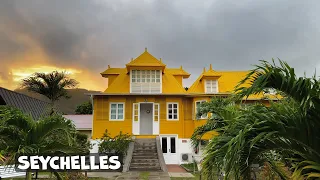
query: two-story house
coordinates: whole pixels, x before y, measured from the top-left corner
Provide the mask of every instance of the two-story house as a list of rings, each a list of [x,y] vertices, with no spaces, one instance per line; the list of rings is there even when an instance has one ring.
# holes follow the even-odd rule
[[[189,78],[190,74],[182,68],[169,68],[161,60],[154,57],[146,50],[142,54],[125,65],[125,67],[119,68],[108,67],[108,69],[101,73],[102,77],[108,78],[108,88],[102,93],[93,94],[93,104],[94,108],[93,119],[92,139],[96,139],[100,138],[107,128],[113,136],[119,134],[120,131],[134,135],[137,138],[151,138],[159,135],[165,162],[168,164],[178,164],[182,163],[181,154],[188,153],[193,153],[194,149],[191,147],[190,138],[196,127],[205,123],[208,117],[203,115],[200,120],[196,118],[197,107],[204,101],[208,101],[214,96],[226,96],[230,95],[240,80],[245,77],[248,71],[217,71],[213,70],[211,64],[208,70],[204,69],[200,75],[188,90],[186,91],[183,85],[183,79]],[[205,138],[210,138],[213,134],[207,134]]]

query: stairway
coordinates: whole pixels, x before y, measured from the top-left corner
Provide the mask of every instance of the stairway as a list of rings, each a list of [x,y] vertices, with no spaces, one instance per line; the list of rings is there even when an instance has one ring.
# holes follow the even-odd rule
[[[154,139],[136,139],[135,141],[133,153],[131,163],[129,169],[131,171],[161,171],[161,169],[158,157],[156,144],[156,140]]]

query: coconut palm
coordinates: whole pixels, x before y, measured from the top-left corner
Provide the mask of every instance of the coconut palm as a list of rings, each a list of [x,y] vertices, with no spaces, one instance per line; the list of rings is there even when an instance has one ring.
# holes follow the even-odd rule
[[[259,104],[250,105],[236,109],[235,116],[226,117],[219,114],[217,121],[213,122],[208,121],[207,125],[200,127],[206,131],[213,130],[217,131],[220,135],[213,138],[206,148],[203,164],[203,175],[208,179],[213,179],[213,172],[218,169],[225,172],[225,179],[230,179],[231,177],[235,179],[250,179],[251,167],[252,164],[259,164],[265,167],[270,167],[271,171],[276,174],[282,179],[286,179],[289,177],[288,170],[292,172],[292,178],[320,178],[320,144],[319,140],[320,136],[319,132],[320,126],[319,119],[319,82],[316,78],[296,77],[293,68],[289,67],[286,63],[280,61],[280,66],[263,61],[262,65],[251,71],[245,79],[241,81],[237,89],[241,98],[253,94],[257,94],[268,88],[273,88],[280,91],[287,97],[281,101],[276,103],[271,102],[269,107]],[[241,87],[244,82],[250,82],[251,87]],[[201,130],[194,133],[202,134]],[[204,109],[204,112],[210,108]]]
[[[21,111],[10,107],[0,106],[0,140],[1,138],[0,149],[4,149],[9,156],[8,164],[21,155],[30,155],[53,154],[66,154],[86,152],[82,145],[77,144],[76,129],[70,120],[66,120],[61,116],[56,115],[43,118],[37,121],[35,121],[21,112]],[[60,178],[59,173],[54,172],[57,177]],[[26,177],[30,178],[30,173],[28,172]]]
[[[54,108],[55,102],[59,100],[61,98],[71,98],[68,94],[66,89],[76,87],[78,83],[76,80],[69,78],[66,72],[62,72],[54,71],[48,74],[42,73],[35,73],[29,77],[22,80],[22,84],[21,87],[33,92],[43,95],[49,99],[51,103],[51,111],[50,115],[54,113]]]

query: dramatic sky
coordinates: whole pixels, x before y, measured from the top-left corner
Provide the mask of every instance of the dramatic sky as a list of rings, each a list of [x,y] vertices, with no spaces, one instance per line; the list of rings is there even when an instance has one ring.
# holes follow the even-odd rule
[[[0,0],[0,86],[12,89],[17,88],[21,79],[35,72],[49,72],[53,70],[66,70],[81,83],[79,87],[94,90],[105,90],[107,81],[98,74],[106,69],[109,63],[112,67],[122,67],[133,57],[137,57],[147,47],[149,52],[158,58],[162,58],[168,67],[178,67],[182,65],[191,75],[190,79],[185,81],[185,86],[189,86],[201,72],[204,66],[209,67],[210,62],[215,70],[242,70],[251,69],[253,64],[257,64],[260,59],[271,60],[271,58],[279,58],[288,62],[302,76],[304,71],[309,75],[313,74],[316,68],[320,69],[320,22],[319,17],[320,0],[314,0],[219,0],[156,0],[69,0],[56,0],[52,1],[36,0]]]

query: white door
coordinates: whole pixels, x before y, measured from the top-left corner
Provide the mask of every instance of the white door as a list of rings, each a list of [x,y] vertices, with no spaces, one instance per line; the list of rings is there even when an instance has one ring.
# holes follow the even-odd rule
[[[140,119],[139,121],[140,115],[140,107],[139,103],[133,103],[133,111],[132,126],[132,132],[134,135],[138,135],[140,134],[140,130],[139,126],[140,122],[139,123]]]
[[[177,150],[177,136],[173,135],[164,136],[161,136],[161,145],[164,158],[166,164],[179,164],[179,162]]]

